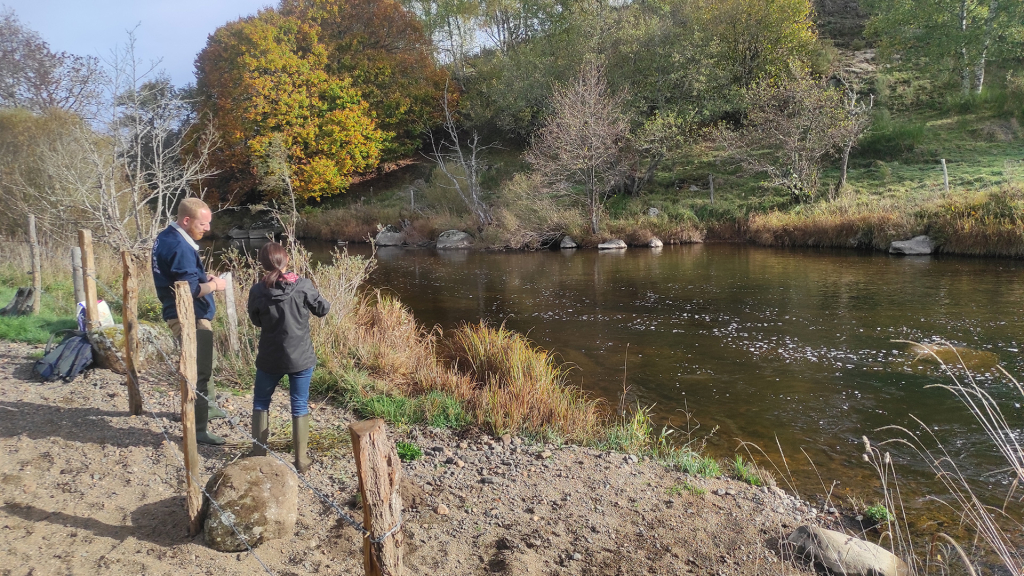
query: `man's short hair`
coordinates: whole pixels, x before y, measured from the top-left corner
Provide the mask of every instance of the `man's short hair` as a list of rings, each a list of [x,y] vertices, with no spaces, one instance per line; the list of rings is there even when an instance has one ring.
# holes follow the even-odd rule
[[[183,199],[178,207],[176,219],[180,222],[183,218],[188,217],[194,219],[199,217],[200,213],[204,210],[210,210],[208,205],[201,199],[194,197]]]

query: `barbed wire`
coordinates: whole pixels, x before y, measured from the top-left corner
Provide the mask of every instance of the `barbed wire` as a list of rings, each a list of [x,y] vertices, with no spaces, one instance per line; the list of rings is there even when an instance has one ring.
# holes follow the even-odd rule
[[[205,488],[189,470],[175,448],[176,443],[172,443],[166,429],[162,423],[162,419],[158,418],[154,412],[143,410],[143,413],[148,413],[157,425],[165,439],[166,444],[173,453],[181,469],[185,470],[186,473],[196,485],[200,487],[200,491],[217,510],[222,521],[231,528],[234,533],[246,547],[249,554],[253,556],[263,568],[268,575],[275,576],[274,572],[270,569],[256,553],[246,538],[242,535],[240,531],[229,519],[230,515],[226,514],[218,502],[207,492]],[[139,384],[138,379],[128,371],[128,377],[132,379],[138,390]]]
[[[277,453],[254,437],[239,426],[236,419],[227,419],[233,430],[239,431],[245,438],[264,449],[277,460],[282,463],[299,479],[301,483],[331,509],[347,524],[358,531],[363,537],[368,539],[376,545],[395,533],[402,525],[404,521],[404,516],[400,510],[399,519],[393,527],[377,538],[371,537],[371,533],[362,524],[343,512],[340,506],[327,497],[308,481],[303,475],[293,468]],[[123,302],[111,288],[87,271],[84,271],[85,275],[91,278],[123,306]],[[157,347],[157,350],[163,358],[172,374],[177,374],[177,368],[165,351]],[[191,392],[202,397],[209,403],[217,404],[204,394],[200,393],[195,386],[190,385]],[[135,384],[137,388],[141,390],[136,379]]]
[[[250,441],[255,445],[267,451],[268,454],[286,466],[288,470],[294,474],[304,486],[326,505],[335,512],[335,514],[347,524],[356,530],[365,538],[369,539],[371,543],[377,544],[394,534],[402,525],[404,521],[404,515],[399,511],[399,518],[395,525],[379,537],[373,538],[370,532],[360,523],[344,512],[339,505],[326,496],[312,484],[275,451],[269,445],[268,441],[265,445],[238,424],[236,418],[230,418],[226,420],[232,429],[242,434],[246,442]],[[170,370],[177,375],[178,371],[173,362],[163,350],[157,348]],[[208,403],[217,404],[208,397],[202,393],[194,386],[190,385],[191,391],[198,396],[204,398]]]

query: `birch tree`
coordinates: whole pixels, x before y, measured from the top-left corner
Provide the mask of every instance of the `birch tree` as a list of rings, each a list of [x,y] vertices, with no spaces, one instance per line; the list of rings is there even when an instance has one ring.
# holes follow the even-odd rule
[[[1009,55],[1020,49],[1024,38],[1024,4],[1018,0],[937,0],[926,2],[911,0],[876,0],[871,3],[874,14],[868,26],[867,32],[878,39],[881,56],[909,65],[923,64],[934,70],[953,72],[958,79],[962,93],[980,93],[984,86],[986,65],[994,52]]]

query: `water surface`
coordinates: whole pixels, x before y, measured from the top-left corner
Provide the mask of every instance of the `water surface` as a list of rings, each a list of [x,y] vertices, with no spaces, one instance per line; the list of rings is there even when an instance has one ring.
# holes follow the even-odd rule
[[[369,284],[395,292],[423,324],[447,327],[482,319],[513,328],[578,367],[572,378],[587,390],[617,405],[626,382],[628,402],[652,405],[659,423],[685,427],[687,409],[700,424],[698,435],[716,430],[707,440],[710,450],[723,457],[734,454],[741,440],[755,443],[777,457],[780,444],[803,491],[822,492],[821,482],[842,481],[837,491],[868,493],[876,486],[875,471],[861,461],[861,435],[880,441],[896,434],[874,430],[887,425],[915,426],[911,414],[925,422],[969,474],[1002,498],[1008,475],[981,475],[1000,466],[993,447],[970,415],[949,392],[927,385],[950,382],[938,368],[892,340],[934,341],[942,338],[968,350],[982,382],[1012,410],[1006,416],[1020,423],[1020,397],[992,374],[997,360],[1013,375],[1024,374],[1019,348],[1024,290],[1024,263],[1007,260],[930,257],[896,257],[872,252],[770,249],[741,245],[719,244],[603,252],[592,250],[525,252],[447,251],[390,248],[377,250],[378,265]],[[917,458],[901,462],[901,474],[919,481],[931,476]],[[804,453],[813,460],[817,473],[812,470]]]

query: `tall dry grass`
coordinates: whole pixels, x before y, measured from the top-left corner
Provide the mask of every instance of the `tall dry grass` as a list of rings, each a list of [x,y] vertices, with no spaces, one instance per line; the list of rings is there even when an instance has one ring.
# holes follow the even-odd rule
[[[600,405],[567,381],[565,370],[548,353],[536,348],[524,337],[502,327],[465,326],[445,335],[439,330],[428,330],[416,322],[411,312],[394,297],[378,291],[358,292],[372,267],[373,261],[336,252],[331,263],[312,264],[307,252],[293,247],[291,270],[311,280],[333,307],[324,319],[311,319],[311,335],[318,359],[318,388],[347,400],[353,406],[367,406],[374,398],[425,399],[436,405],[439,393],[459,401],[472,421],[497,433],[527,433],[582,441],[596,436],[602,424]],[[241,387],[251,386],[259,332],[247,320],[248,291],[261,275],[254,261],[240,253],[227,254],[224,261],[237,279],[236,307],[240,320],[241,354],[225,356],[219,375]]]
[[[755,243],[764,246],[797,246],[843,248],[863,247],[886,250],[892,241],[906,239],[921,229],[921,222],[913,209],[901,202],[887,200],[867,203],[848,196],[835,201],[803,206],[802,210],[782,213],[777,211],[751,215],[747,224],[747,237]]]
[[[960,193],[934,201],[923,209],[930,233],[940,241],[942,252],[955,254],[1012,257],[1024,257],[1024,186],[1003,185],[997,188],[981,191]]]
[[[932,500],[950,509],[977,544],[983,545],[979,556],[992,555],[1011,576],[1024,576],[1024,551],[1019,544],[1024,531],[1024,513],[1018,491],[1024,481],[1024,452],[1019,435],[1020,431],[1007,419],[1002,406],[1015,410],[1020,409],[998,401],[974,379],[964,362],[960,358],[957,373],[937,355],[931,354],[946,373],[949,382],[929,386],[952,393],[974,416],[996,451],[1005,459],[1006,468],[991,473],[1010,473],[1013,478],[1002,506],[995,506],[984,502],[976,493],[977,486],[926,424],[914,417],[919,426],[919,433],[902,426],[885,427],[880,430],[899,434],[875,447],[865,436],[864,441],[864,459],[873,465],[881,478],[886,507],[896,513],[887,530],[894,551],[914,566],[918,574],[945,573],[945,565],[936,563],[930,550],[921,551],[921,547],[915,545],[907,525],[899,482],[887,445],[897,445],[909,448],[928,465],[947,492],[947,496],[936,495]],[[955,539],[945,534],[938,534],[957,554],[970,574],[983,573],[976,559],[969,556]],[[1011,391],[1024,401],[1024,387],[1003,370]],[[944,343],[955,354],[955,347]]]
[[[42,304],[45,309],[58,316],[74,316],[77,312],[72,275],[71,243],[44,236],[40,238],[40,260],[43,292]],[[106,301],[114,314],[120,314],[122,303],[122,281],[123,269],[119,254],[104,244],[94,243],[94,254],[98,297]],[[27,241],[9,240],[0,240],[0,284],[12,287],[31,286],[31,258]],[[156,322],[161,320],[160,307],[152,280],[151,267],[144,261],[140,261],[136,267],[139,278],[139,315],[141,319]]]
[[[536,347],[523,336],[502,326],[494,328],[482,322],[478,324],[466,324],[451,332],[442,343],[443,356],[453,369],[471,379],[474,392],[470,402],[479,424],[487,426],[497,433],[545,433],[564,439],[580,442],[594,439],[601,429],[602,417],[600,402],[590,398],[579,388],[569,384],[566,365],[560,365],[550,353]]]

